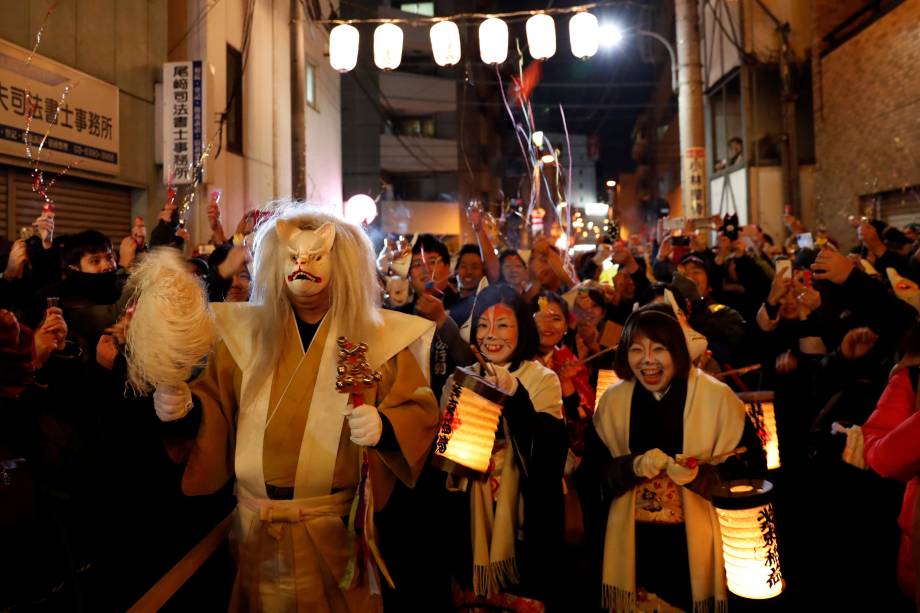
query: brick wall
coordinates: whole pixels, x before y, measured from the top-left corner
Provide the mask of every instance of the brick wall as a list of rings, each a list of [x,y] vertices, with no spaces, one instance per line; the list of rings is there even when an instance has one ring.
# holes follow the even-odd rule
[[[815,211],[805,215],[805,223],[824,222],[834,236],[846,244],[855,241],[854,232],[847,225],[846,216],[859,213],[859,196],[920,184],[920,80],[916,77],[920,62],[920,0],[909,0],[823,58],[814,58],[816,165],[815,190]],[[816,0],[816,22],[822,23],[822,5],[832,11],[837,0]]]

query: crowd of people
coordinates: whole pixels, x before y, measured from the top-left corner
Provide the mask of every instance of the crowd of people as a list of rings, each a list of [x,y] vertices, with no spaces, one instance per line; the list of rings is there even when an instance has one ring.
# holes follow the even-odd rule
[[[427,363],[416,367],[394,349],[375,394],[347,415],[327,494],[341,507],[344,490],[360,489],[359,460],[342,461],[349,449],[373,450],[395,476],[375,503],[382,573],[382,606],[386,611],[451,610],[475,605],[505,610],[721,611],[751,606],[727,591],[711,494],[717,484],[744,477],[773,481],[786,604],[907,611],[918,601],[913,532],[920,455],[914,438],[920,378],[920,224],[897,229],[875,219],[852,219],[853,235],[834,237],[785,216],[786,240],[730,216],[701,223],[661,223],[653,233],[601,239],[588,251],[566,253],[542,234],[525,250],[494,244],[480,209],[467,211],[477,242],[463,245],[428,234],[384,239],[367,298],[396,313],[386,324],[410,326],[421,317],[432,330]],[[156,249],[178,249],[212,303],[265,301],[267,288],[287,293],[298,334],[266,359],[283,372],[288,351],[309,358],[327,312],[346,313],[334,299],[312,318],[314,293],[297,294],[296,280],[358,275],[355,270],[315,269],[333,246],[352,239],[348,224],[337,222],[334,240],[278,211],[251,211],[228,239],[216,199],[207,208],[212,234],[208,249],[193,252],[175,206],[166,205],[149,237],[141,218],[117,246],[95,229],[57,237],[52,209],[35,221],[32,234],[6,245],[0,295],[0,609],[126,609],[235,505],[234,496],[257,490],[267,501],[296,499],[303,486],[296,452],[308,418],[265,424],[264,484],[233,467],[232,406],[240,404],[240,380],[250,376],[232,343],[218,346],[187,387],[149,398],[127,388],[134,269]],[[473,475],[432,460],[437,434],[435,408],[447,411],[463,376],[482,380],[506,397],[488,471]],[[772,391],[782,467],[768,471],[762,437],[738,393]],[[259,266],[259,239],[282,252],[289,243],[295,265],[285,290],[265,281],[271,267]],[[355,599],[327,597],[327,610],[355,610]],[[268,610],[285,609],[277,594],[248,604]],[[204,435],[227,437],[231,445],[202,450]],[[231,598],[229,561],[226,594],[212,594],[215,609],[225,607]],[[288,402],[272,388],[270,421]],[[321,581],[323,594],[336,591],[336,571]]]

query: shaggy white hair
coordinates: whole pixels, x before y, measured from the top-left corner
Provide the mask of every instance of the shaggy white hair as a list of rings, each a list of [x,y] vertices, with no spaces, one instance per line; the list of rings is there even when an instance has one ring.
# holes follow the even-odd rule
[[[128,289],[131,293],[134,309],[126,335],[126,354],[128,362],[128,381],[137,393],[146,394],[161,385],[178,385],[186,381],[197,367],[201,366],[217,339],[217,331],[204,288],[200,280],[189,272],[181,252],[172,248],[158,247],[141,259],[130,276]]]
[[[382,317],[379,312],[381,293],[376,273],[375,256],[371,242],[363,229],[316,205],[287,200],[270,203],[272,215],[261,223],[256,232],[250,303],[261,306],[257,327],[253,330],[256,352],[251,365],[258,372],[267,373],[274,368],[280,354],[281,339],[285,333],[284,327],[291,309],[285,279],[287,273],[288,249],[276,230],[276,221],[282,219],[304,230],[316,230],[326,222],[335,226],[335,237],[331,251],[330,307],[329,313],[339,325],[339,332],[354,342],[364,342],[374,329],[382,325]]]

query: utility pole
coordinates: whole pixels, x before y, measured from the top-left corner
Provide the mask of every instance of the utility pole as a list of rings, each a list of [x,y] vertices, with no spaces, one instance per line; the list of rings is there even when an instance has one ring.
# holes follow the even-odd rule
[[[675,0],[675,13],[677,48],[679,97],[679,127],[682,168],[682,206],[686,217],[699,217],[707,215],[707,190],[702,72],[699,27],[698,0]]]
[[[306,144],[305,121],[306,72],[304,37],[304,16],[302,11],[301,0],[291,0],[291,19],[290,23],[291,53],[291,144],[292,166],[292,197],[296,200],[304,200],[306,196]]]
[[[793,214],[801,219],[802,214],[801,205],[796,107],[798,95],[793,74],[796,64],[795,56],[789,41],[790,28],[788,22],[777,26],[777,31],[780,38],[781,49],[780,56],[780,72],[782,87],[782,109],[783,133],[782,161],[784,196],[784,202],[792,207]]]

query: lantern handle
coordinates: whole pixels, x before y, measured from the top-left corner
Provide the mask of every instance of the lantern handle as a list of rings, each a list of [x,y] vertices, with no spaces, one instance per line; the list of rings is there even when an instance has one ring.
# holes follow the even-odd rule
[[[495,371],[492,365],[482,354],[478,348],[474,344],[470,344],[470,348],[474,356],[481,367],[483,374],[491,376],[495,376]]]

